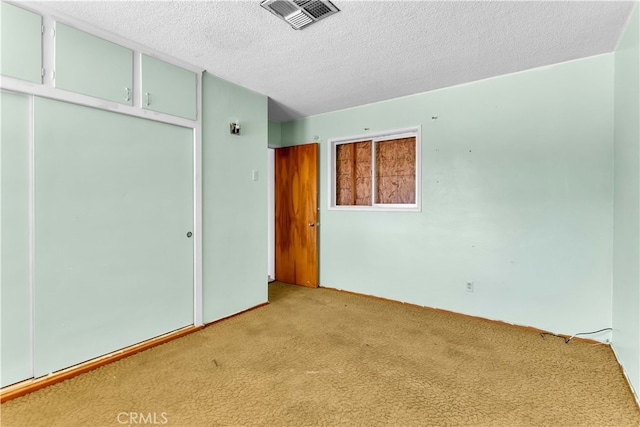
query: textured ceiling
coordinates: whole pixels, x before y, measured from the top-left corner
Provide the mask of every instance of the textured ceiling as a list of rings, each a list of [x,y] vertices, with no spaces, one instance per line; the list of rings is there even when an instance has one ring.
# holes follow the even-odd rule
[[[272,120],[283,121],[454,85],[541,66],[613,51],[636,2],[616,1],[589,2],[527,1],[502,2],[496,1],[359,1],[333,0],[341,12],[298,32],[259,6],[260,0],[248,1],[97,1],[45,2],[45,6],[205,69],[218,76],[269,96],[269,115]]]

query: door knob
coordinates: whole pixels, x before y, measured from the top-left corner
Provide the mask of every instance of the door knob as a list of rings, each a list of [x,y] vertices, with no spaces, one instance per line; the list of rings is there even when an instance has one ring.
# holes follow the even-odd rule
[[[311,227],[314,227],[316,224],[312,222],[311,221],[308,225]]]
[[[192,237],[193,233],[192,235],[192,232],[188,231],[190,232],[186,232],[188,233],[186,234],[188,238]]]

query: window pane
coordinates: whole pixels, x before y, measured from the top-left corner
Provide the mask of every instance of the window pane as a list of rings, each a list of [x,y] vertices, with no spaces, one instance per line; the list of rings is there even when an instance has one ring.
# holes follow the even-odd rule
[[[364,141],[360,142],[341,144],[336,146],[336,205],[371,205],[372,188],[371,183],[371,141]]]
[[[376,142],[376,203],[381,204],[411,204],[416,203],[415,167],[416,163],[416,142],[415,137]]]

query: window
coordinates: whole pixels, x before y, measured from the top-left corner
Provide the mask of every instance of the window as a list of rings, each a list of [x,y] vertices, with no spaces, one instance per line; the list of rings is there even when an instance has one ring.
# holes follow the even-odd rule
[[[330,185],[329,210],[389,210],[420,211],[420,127],[345,138],[329,139],[330,159],[329,177]]]

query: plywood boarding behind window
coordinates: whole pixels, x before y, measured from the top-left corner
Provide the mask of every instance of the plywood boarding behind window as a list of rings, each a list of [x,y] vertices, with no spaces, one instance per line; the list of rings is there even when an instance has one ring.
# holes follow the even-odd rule
[[[336,145],[336,205],[371,205],[372,192],[371,187],[371,141],[362,141],[359,142]]]
[[[416,199],[415,190],[416,141],[414,137],[383,141],[376,143],[376,179],[377,183],[376,194],[376,203],[383,204],[414,204]]]

